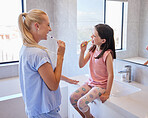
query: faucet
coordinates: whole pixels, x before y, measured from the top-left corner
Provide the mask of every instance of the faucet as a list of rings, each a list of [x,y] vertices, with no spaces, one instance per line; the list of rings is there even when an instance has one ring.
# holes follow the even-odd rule
[[[126,73],[125,76],[125,80],[123,80],[130,83],[131,81],[131,66],[130,65],[126,65],[124,70],[117,72],[119,73],[123,74],[121,73]]]

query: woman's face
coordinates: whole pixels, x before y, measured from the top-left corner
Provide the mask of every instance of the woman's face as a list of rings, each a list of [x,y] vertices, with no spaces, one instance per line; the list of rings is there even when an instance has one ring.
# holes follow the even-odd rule
[[[45,20],[40,24],[39,25],[39,31],[38,32],[39,36],[39,40],[47,40],[47,33],[48,35],[49,31],[52,31],[50,26],[49,19],[47,15],[43,15],[43,16]]]
[[[103,41],[98,34],[98,33],[94,27],[94,32],[91,37],[92,39],[92,43],[94,43],[96,45],[101,46],[103,42],[101,41]]]

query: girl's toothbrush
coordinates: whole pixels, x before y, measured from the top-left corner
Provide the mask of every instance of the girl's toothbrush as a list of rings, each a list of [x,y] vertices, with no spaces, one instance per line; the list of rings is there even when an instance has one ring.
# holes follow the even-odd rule
[[[91,39],[87,41],[87,45],[89,42],[93,40]],[[86,44],[82,44],[82,47],[86,45]]]

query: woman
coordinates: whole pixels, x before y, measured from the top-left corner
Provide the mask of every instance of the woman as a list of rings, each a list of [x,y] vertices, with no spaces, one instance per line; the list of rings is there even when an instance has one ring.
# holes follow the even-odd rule
[[[77,84],[78,82],[79,81],[72,80],[66,77],[61,75],[62,69],[63,59],[65,51],[65,44],[63,41],[59,40],[57,42],[58,46],[56,67],[54,68],[50,58],[50,54],[49,56],[45,47],[39,45],[38,43],[42,40],[47,40],[47,35],[51,30],[52,32],[50,25],[48,17],[46,13],[42,11],[37,9],[33,9],[27,13],[23,13],[19,15],[19,29],[20,29],[23,40],[23,45],[20,51],[19,69],[20,75],[20,84],[24,101],[25,105],[25,109],[27,114],[29,118],[61,118],[61,117],[58,112],[59,110],[59,106],[61,103],[61,97],[59,85],[60,79],[61,79],[73,84]]]

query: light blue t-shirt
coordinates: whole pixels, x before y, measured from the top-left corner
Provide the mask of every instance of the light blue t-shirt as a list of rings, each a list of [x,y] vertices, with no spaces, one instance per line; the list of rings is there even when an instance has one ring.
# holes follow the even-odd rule
[[[48,88],[38,72],[39,67],[45,63],[47,62],[51,64],[52,66],[52,63],[46,51],[39,48],[33,47],[27,47],[23,45],[20,51],[19,70],[20,85],[21,87],[23,97],[25,105],[25,109],[28,116],[35,116],[39,114],[50,112],[50,111],[55,109],[58,108],[61,103],[61,96],[60,89],[59,87],[56,91],[52,91]]]

